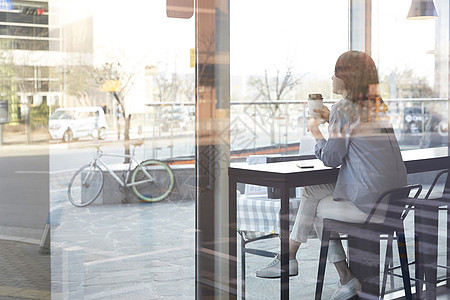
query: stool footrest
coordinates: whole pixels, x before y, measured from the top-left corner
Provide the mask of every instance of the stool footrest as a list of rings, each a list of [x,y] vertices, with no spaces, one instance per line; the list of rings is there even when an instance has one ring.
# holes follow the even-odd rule
[[[449,280],[450,278],[450,277],[441,277],[443,278],[438,278],[437,280],[437,284],[438,283]]]
[[[450,266],[438,265],[436,266],[442,268],[446,269],[450,269]]]
[[[266,257],[270,257],[274,258],[278,253],[273,252],[259,249],[247,248],[244,249],[245,253],[247,253],[260,256]]]

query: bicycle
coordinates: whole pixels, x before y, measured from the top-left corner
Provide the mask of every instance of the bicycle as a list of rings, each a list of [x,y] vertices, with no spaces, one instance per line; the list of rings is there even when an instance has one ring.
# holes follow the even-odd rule
[[[172,191],[174,184],[174,176],[170,167],[164,162],[157,160],[146,160],[139,162],[134,158],[135,154],[135,149],[143,144],[143,140],[137,140],[130,143],[133,147],[131,155],[125,154],[104,153],[100,148],[100,145],[95,145],[96,151],[93,159],[89,164],[85,165],[78,169],[71,179],[68,188],[68,197],[71,203],[78,207],[83,207],[88,205],[95,201],[100,194],[103,188],[104,182],[103,168],[118,182],[120,186],[126,190],[131,187],[135,195],[142,200],[150,202],[156,202],[164,200]],[[124,171],[122,180],[102,159],[103,156],[118,157],[129,158],[128,169]],[[132,171],[133,165],[135,167]]]

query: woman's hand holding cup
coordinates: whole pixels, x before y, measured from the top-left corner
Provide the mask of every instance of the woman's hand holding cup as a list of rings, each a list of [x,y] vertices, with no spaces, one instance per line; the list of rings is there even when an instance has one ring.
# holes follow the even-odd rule
[[[314,131],[318,131],[319,130],[318,126],[320,125],[320,120],[317,118],[313,117],[309,117],[307,123],[307,131],[310,132],[314,133]]]
[[[307,127],[307,131],[312,133],[312,134],[316,140],[322,139],[324,138],[319,128],[319,124],[323,124],[323,120],[317,117],[308,117]]]
[[[322,123],[330,122],[329,121],[329,119],[330,111],[327,106],[323,105],[322,108],[323,109],[314,109],[313,111],[318,114],[320,114],[320,118],[324,121]]]

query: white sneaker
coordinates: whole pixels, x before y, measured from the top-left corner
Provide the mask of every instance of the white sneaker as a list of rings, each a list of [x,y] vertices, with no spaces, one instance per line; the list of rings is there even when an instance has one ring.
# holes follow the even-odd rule
[[[361,291],[361,285],[358,279],[356,278],[352,278],[349,282],[344,285],[341,284],[339,280],[338,285],[338,287],[330,299],[331,300],[346,300],[355,296]]]
[[[262,278],[280,278],[281,276],[281,261],[277,256],[265,267],[261,269],[256,272],[256,276]],[[296,259],[295,258],[293,259],[289,259],[289,276],[297,276],[298,274],[298,263]]]

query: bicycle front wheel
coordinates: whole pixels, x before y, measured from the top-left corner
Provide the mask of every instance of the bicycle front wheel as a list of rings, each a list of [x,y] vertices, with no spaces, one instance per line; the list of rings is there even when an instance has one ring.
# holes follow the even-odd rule
[[[88,205],[92,203],[99,195],[103,187],[103,174],[101,169],[96,165],[85,165],[78,170],[74,175],[71,180],[68,187],[68,198],[72,204],[78,207],[83,207]]]
[[[155,202],[163,200],[169,195],[173,188],[174,184],[174,176],[172,171],[166,163],[155,160],[147,160],[140,163],[133,172],[131,179],[132,188],[135,194],[142,200],[150,202]]]

